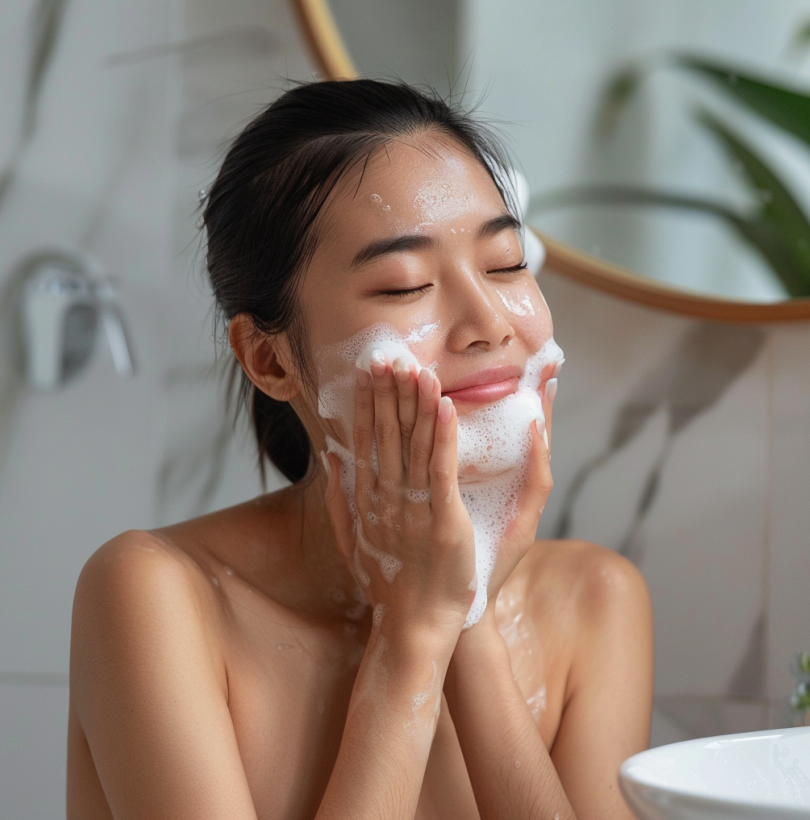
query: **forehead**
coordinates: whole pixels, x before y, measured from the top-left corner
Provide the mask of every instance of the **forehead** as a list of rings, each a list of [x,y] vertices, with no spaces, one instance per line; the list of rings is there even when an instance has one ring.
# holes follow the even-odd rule
[[[503,212],[505,208],[504,202],[487,169],[464,146],[447,136],[425,134],[399,138],[386,142],[342,178],[330,196],[322,214],[322,239],[327,241],[350,236],[362,236],[382,230],[415,231],[461,219],[477,218],[483,220]]]

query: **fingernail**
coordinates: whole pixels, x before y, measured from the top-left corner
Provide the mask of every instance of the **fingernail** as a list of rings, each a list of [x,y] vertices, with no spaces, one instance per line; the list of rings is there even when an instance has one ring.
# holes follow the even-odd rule
[[[331,466],[328,458],[325,452],[321,450],[320,454],[321,458],[327,478],[327,482],[331,480]]]
[[[431,396],[433,389],[433,383],[434,377],[430,370],[424,368],[420,371],[418,379],[420,395],[425,398],[429,398]]]
[[[544,427],[543,433],[543,437],[544,443],[547,450],[549,447],[549,441],[547,431]]]
[[[565,359],[564,358],[557,362],[552,378],[556,378],[560,373],[562,366],[565,361]]]
[[[558,382],[556,377],[549,379],[545,387],[545,396],[548,402],[551,403],[553,402],[556,395]]]
[[[369,383],[371,378],[368,372],[360,368],[356,368],[356,379],[358,387],[365,388]]]
[[[410,368],[408,363],[402,358],[397,358],[393,364],[393,371],[397,381],[405,383],[410,375]]]
[[[374,349],[371,354],[370,359],[371,364],[380,367],[385,368],[387,363],[386,358],[383,352],[379,349]]]
[[[535,418],[534,422],[538,433],[541,435],[545,433],[545,420],[542,416]]]
[[[453,403],[451,398],[447,396],[443,396],[440,400],[438,410],[438,417],[440,422],[445,424],[449,423],[452,417],[452,413]]]

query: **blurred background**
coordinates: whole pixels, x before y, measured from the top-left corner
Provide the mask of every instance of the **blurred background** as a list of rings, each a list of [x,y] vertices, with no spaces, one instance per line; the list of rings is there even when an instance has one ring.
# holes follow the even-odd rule
[[[230,138],[292,81],[315,79],[315,67],[287,0],[5,0],[0,9],[0,817],[34,819],[63,815],[70,612],[74,583],[87,556],[122,529],[160,526],[261,493],[251,437],[224,412],[224,352],[216,356],[211,298],[202,267],[198,193],[212,181]],[[367,76],[405,78],[460,95],[499,125],[532,188],[531,224],[587,251],[678,287],[750,301],[777,301],[796,294],[785,283],[804,261],[785,262],[784,247],[803,248],[810,168],[800,134],[733,96],[747,70],[794,89],[810,88],[810,61],[805,60],[807,0],[567,0],[450,0],[430,3],[333,0],[332,11],[359,70]],[[642,569],[652,590],[656,621],[656,698],[652,743],[791,724],[801,718],[786,705],[796,682],[789,667],[797,651],[810,648],[810,326],[805,322],[742,326],[699,321],[608,297],[548,270],[539,275],[567,359],[555,408],[554,489],[539,535],[589,538],[624,553]],[[665,63],[659,56],[688,53],[743,68],[725,73],[726,89]],[[694,118],[698,107],[750,145],[754,160]],[[628,64],[639,67],[624,96],[609,92]],[[769,228],[747,237],[729,215]],[[627,193],[642,190],[651,196],[642,206]],[[671,208],[674,195],[695,201]]]

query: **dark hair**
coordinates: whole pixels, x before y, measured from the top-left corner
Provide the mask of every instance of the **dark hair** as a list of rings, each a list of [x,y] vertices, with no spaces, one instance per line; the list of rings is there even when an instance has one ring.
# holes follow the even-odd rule
[[[514,212],[514,204],[502,183],[507,166],[506,155],[497,137],[486,127],[431,93],[424,93],[404,84],[361,79],[352,81],[325,81],[299,85],[284,93],[251,121],[233,143],[209,192],[203,214],[207,235],[207,267],[220,315],[228,322],[239,313],[248,313],[258,331],[270,334],[287,332],[294,353],[306,374],[308,355],[297,296],[301,277],[316,246],[315,223],[328,197],[347,172],[368,162],[375,151],[393,139],[432,131],[457,141],[486,167],[508,207]],[[297,482],[307,473],[311,448],[304,426],[288,402],[277,401],[255,388],[242,372],[240,400],[250,406],[263,477],[265,455],[290,481]]]

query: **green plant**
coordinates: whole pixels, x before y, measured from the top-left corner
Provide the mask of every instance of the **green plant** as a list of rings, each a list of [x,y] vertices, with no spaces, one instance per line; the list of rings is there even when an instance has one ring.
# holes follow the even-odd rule
[[[810,222],[789,189],[759,150],[720,117],[705,107],[697,107],[692,112],[695,122],[714,138],[721,152],[737,171],[751,194],[750,206],[742,209],[725,202],[663,190],[636,186],[604,185],[569,187],[534,199],[532,206],[536,209],[573,205],[615,204],[676,208],[703,213],[721,220],[743,241],[761,255],[791,297],[810,297]],[[663,67],[684,71],[717,88],[736,103],[783,132],[790,133],[810,149],[810,93],[785,86],[706,58],[682,53],[663,53],[631,64],[618,72],[609,82],[603,95],[596,122],[597,133],[604,135],[612,132],[628,103],[649,74]]]

